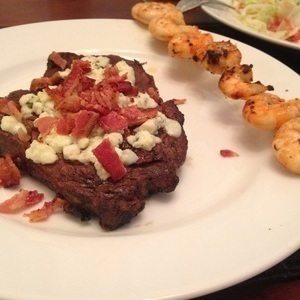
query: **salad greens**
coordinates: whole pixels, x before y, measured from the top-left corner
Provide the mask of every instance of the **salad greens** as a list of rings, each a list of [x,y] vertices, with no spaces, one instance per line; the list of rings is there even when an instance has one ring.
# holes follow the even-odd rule
[[[236,10],[242,23],[264,34],[281,39],[299,43],[300,41],[300,0],[232,0],[232,3]]]

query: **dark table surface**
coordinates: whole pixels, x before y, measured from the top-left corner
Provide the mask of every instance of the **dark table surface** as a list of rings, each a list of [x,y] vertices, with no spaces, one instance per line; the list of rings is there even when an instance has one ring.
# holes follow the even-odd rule
[[[0,28],[4,28],[12,26],[45,21],[69,19],[96,18],[116,18],[131,19],[130,11],[132,6],[139,1],[129,0],[22,0],[0,0]],[[267,299],[265,300],[282,299],[300,299],[300,251],[298,251],[285,260],[272,268],[246,281],[218,292],[205,296],[196,299],[203,300],[228,300],[226,299],[254,300]],[[187,24],[196,25],[201,29],[206,30],[226,36],[243,42],[261,50],[277,59],[288,66],[300,75],[300,51],[272,44],[248,35],[242,33],[226,26],[213,19],[203,12],[200,8],[185,13],[185,19]],[[177,1],[169,1],[175,3]]]

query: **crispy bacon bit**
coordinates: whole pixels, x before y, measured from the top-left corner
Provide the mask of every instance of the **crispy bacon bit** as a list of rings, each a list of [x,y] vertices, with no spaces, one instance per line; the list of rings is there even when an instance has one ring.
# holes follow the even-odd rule
[[[54,51],[49,55],[49,60],[53,61],[52,62],[63,70],[65,69],[67,65],[67,61],[66,60],[62,58],[60,54]]]
[[[127,81],[127,74],[120,75],[118,68],[109,66],[104,69],[104,79],[95,85],[95,80],[86,76],[91,70],[91,66],[90,62],[82,60],[73,60],[72,67],[70,73],[66,76],[65,80],[60,79],[60,83],[55,89],[48,86],[52,80],[51,78],[41,78],[32,83],[32,89],[37,90],[46,85],[45,90],[53,100],[55,109],[62,113],[62,117],[58,118],[54,118],[48,117],[40,118],[34,123],[40,133],[44,136],[48,134],[55,127],[58,134],[70,134],[74,137],[81,137],[88,136],[95,126],[99,125],[107,132],[112,132],[116,131],[120,132],[129,127],[139,125],[151,118],[155,117],[159,108],[143,109],[133,106],[120,109],[118,102],[120,93],[132,97],[138,95],[138,88]],[[157,91],[153,88],[149,88],[148,93],[159,105],[162,101]],[[50,55],[50,59],[54,62],[58,59],[56,51]]]
[[[177,105],[185,104],[186,103],[186,99],[173,99],[174,104]]]
[[[148,91],[147,91],[150,96],[150,97],[154,99],[156,103],[161,104],[162,100],[159,95],[158,91],[156,90],[152,87],[148,88]]]
[[[19,210],[40,202],[44,196],[44,195],[45,194],[39,193],[35,190],[33,191],[29,191],[24,189],[20,189],[19,192],[9,199],[0,204],[0,213],[13,213]]]
[[[85,74],[90,72],[91,70],[91,66],[89,62],[88,61],[78,60],[74,60],[73,62],[73,66],[71,70],[71,71],[62,84],[62,95],[64,96],[68,96],[72,94],[76,89],[77,86],[80,82],[80,78]]]
[[[86,91],[90,90],[94,87],[95,83],[95,79],[93,79],[85,76],[80,78],[80,86],[78,86],[78,90],[80,93]]]
[[[43,206],[40,209],[34,210],[29,213],[25,213],[24,216],[29,217],[29,221],[35,223],[33,222],[38,222],[47,218],[59,209],[63,208],[66,202],[66,201],[57,196],[51,201],[45,202]]]
[[[73,60],[73,66],[70,73],[66,78],[61,85],[54,89],[47,88],[46,91],[52,98],[55,104],[55,109],[66,112],[78,112],[81,108],[81,104],[82,98],[80,97],[80,93],[83,88],[87,89],[86,85],[88,81],[82,82],[82,79],[85,74],[91,71],[91,67],[89,61]],[[88,83],[91,84],[91,82]]]
[[[149,119],[153,118],[157,115],[158,109],[159,108],[151,108],[142,110],[135,106],[131,106],[120,109],[120,113],[121,115],[127,118],[128,122],[128,126],[137,126],[143,123]]]
[[[44,195],[43,193],[38,193],[38,191],[36,190],[32,190],[34,191],[29,191],[26,199],[25,204],[28,206],[33,205],[38,203],[43,199]]]
[[[235,157],[239,156],[239,154],[231,150],[227,149],[222,149],[224,150],[220,150],[220,155],[223,157]]]
[[[63,101],[60,102],[56,107],[56,109],[65,112],[71,112],[75,113],[80,111],[81,107],[81,99],[76,92],[75,92],[70,95],[66,96]]]
[[[74,118],[72,118],[72,116],[68,114],[68,115],[63,116],[60,118],[59,119],[57,123],[56,128],[57,133],[62,135],[66,135],[70,134],[75,125],[74,122]]]
[[[22,115],[16,102],[12,101],[8,101],[7,105],[10,113],[10,115],[15,116],[17,120],[21,120],[22,119]]]
[[[6,98],[0,98],[0,112],[1,114],[15,116],[19,121],[22,117],[20,110],[20,107],[16,102],[9,100]]]
[[[37,127],[39,132],[43,135],[45,136],[48,135],[51,130],[51,129],[55,127],[58,121],[58,119],[54,117],[53,117],[48,116],[44,117],[36,119],[34,123],[35,127]]]
[[[114,111],[112,111],[108,114],[100,118],[100,124],[101,128],[103,128],[105,132],[120,132],[124,130],[124,129],[128,127],[128,119]]]
[[[120,180],[127,172],[118,155],[110,141],[108,139],[104,139],[93,151],[93,153],[96,157],[105,170],[109,173],[113,180],[116,181]]]
[[[4,187],[10,187],[15,185],[19,185],[21,176],[19,169],[18,169],[9,155],[5,155],[5,157],[4,158],[0,158],[0,185]]]
[[[22,141],[25,142],[29,142],[31,138],[31,136],[30,136],[21,128],[20,127],[17,133],[18,138]]]
[[[98,114],[94,112],[85,110],[82,110],[75,114],[74,115],[74,127],[71,133],[72,136],[76,138],[84,137],[88,136],[98,121]]]
[[[30,90],[32,92],[37,92],[37,91],[47,87],[50,85],[55,85],[59,83],[62,80],[61,77],[58,72],[56,72],[50,77],[46,77],[36,78],[31,81]]]
[[[131,96],[134,97],[138,95],[138,89],[131,84],[130,82],[126,81],[120,81],[115,84],[114,89],[119,92],[122,93],[127,96]]]

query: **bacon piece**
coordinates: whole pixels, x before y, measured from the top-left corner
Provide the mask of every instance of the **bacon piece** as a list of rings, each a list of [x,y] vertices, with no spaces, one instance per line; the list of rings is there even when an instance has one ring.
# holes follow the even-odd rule
[[[134,97],[138,95],[138,88],[132,85],[131,83],[127,81],[122,81],[124,82],[119,82],[116,86],[117,91],[124,94],[126,96],[130,96]]]
[[[54,117],[47,116],[45,117],[39,118],[34,121],[35,128],[36,127],[37,127],[39,132],[44,136],[48,135],[51,130],[51,129],[55,127],[58,121],[58,119]]]
[[[96,103],[92,103],[87,100],[82,100],[81,103],[82,107],[87,110],[96,112],[100,115],[107,115],[110,111],[111,110],[107,108],[100,104]]]
[[[123,116],[114,111],[111,111],[110,113],[106,115],[101,117],[99,123],[102,129],[104,129],[105,132],[120,132],[127,128],[129,123],[127,119]]]
[[[81,108],[81,103],[82,99],[80,96],[81,91],[90,87],[92,82],[87,79],[83,80],[83,75],[91,71],[91,67],[89,61],[73,60],[73,66],[70,72],[63,82],[60,86],[54,89],[46,89],[46,91],[53,100],[55,104],[55,109],[65,112],[78,112]]]
[[[91,70],[91,66],[89,62],[88,61],[78,60],[74,60],[73,63],[71,71],[68,75],[65,80],[62,84],[62,95],[64,96],[71,95],[76,88],[80,81],[80,78],[85,74],[90,72]]]
[[[14,101],[9,100],[6,98],[0,98],[0,113],[6,115],[14,116],[19,120],[21,120],[22,116],[21,112],[20,111],[20,106]]]
[[[25,142],[29,142],[31,138],[31,136],[26,133],[26,132],[21,128],[20,127],[17,133],[18,138],[22,141]]]
[[[5,97],[6,98],[0,98],[0,113],[3,114],[8,114],[7,109],[8,111],[7,104],[9,100]]]
[[[141,109],[139,109],[136,105],[132,105],[132,106],[125,107],[121,109],[120,110],[120,114],[128,119],[129,121],[137,119],[141,114]]]
[[[186,99],[173,99],[174,104],[177,105],[185,104],[186,103]]]
[[[77,88],[77,89],[79,93],[91,90],[94,87],[95,83],[95,79],[90,78],[85,76],[81,77],[79,81],[80,83],[78,87]]]
[[[82,99],[78,95],[77,91],[75,90],[71,91],[67,94],[65,96],[62,85],[54,89],[52,89],[47,88],[45,90],[49,96],[53,99],[55,109],[58,110],[65,112],[78,112],[81,108],[81,103]]]
[[[24,216],[29,217],[29,221],[35,223],[33,222],[38,222],[47,218],[59,209],[63,208],[66,203],[66,201],[62,199],[57,196],[55,196],[55,198],[51,201],[45,202],[43,206],[43,207],[40,208],[36,210],[34,210],[29,213],[24,214]]]
[[[136,126],[141,124],[145,122],[149,119],[151,119],[155,117],[158,111],[158,107],[143,109],[138,108],[136,105],[125,107],[120,110],[120,114],[128,119],[128,126]]]
[[[45,194],[39,193],[35,190],[33,191],[29,191],[24,189],[20,189],[19,192],[9,199],[0,204],[0,213],[5,213],[10,214],[8,213],[13,213],[19,210],[40,202],[43,198]]]
[[[30,90],[32,92],[37,92],[37,91],[45,88],[51,85],[56,85],[61,82],[62,79],[59,73],[57,72],[50,77],[46,77],[36,78],[31,81]]]
[[[125,81],[122,77],[113,78],[116,80],[114,81],[111,79],[106,82],[109,83],[110,87],[114,92],[118,92],[122,93],[127,96],[131,96],[134,97],[138,95],[138,88],[134,86],[132,86],[131,82],[127,81]]]
[[[125,81],[127,78],[127,74],[120,75],[119,72],[118,68],[115,66],[107,66],[104,70],[105,81],[111,84],[117,83],[121,81]]]
[[[150,87],[147,92],[151,98],[155,100],[156,103],[161,104],[162,102],[162,100],[159,95],[158,90],[156,90],[152,87]]]
[[[5,155],[5,157],[4,158],[0,158],[0,185],[4,187],[9,187],[20,184],[21,175],[19,170],[14,163],[10,156],[11,155]]]
[[[12,101],[8,101],[7,105],[9,112],[10,115],[15,116],[17,120],[21,120],[22,119],[22,115],[20,111],[20,107],[18,106],[16,102]]]
[[[93,153],[96,157],[97,159],[103,167],[110,175],[114,181],[117,181],[121,179],[127,172],[118,155],[110,141],[108,139],[104,139],[93,151]]]
[[[239,154],[231,150],[227,149],[223,149],[221,150],[220,151],[220,155],[223,157],[235,157],[239,156]]]
[[[120,114],[128,119],[128,126],[137,126],[143,123],[149,119],[154,118],[158,112],[158,108],[141,109],[140,109],[136,106],[130,106],[128,107],[123,108],[120,110]]]
[[[70,134],[73,129],[75,125],[74,123],[74,119],[70,114],[66,114],[68,115],[63,116],[60,118],[59,118],[57,123],[56,128],[57,133],[62,135],[66,135]]]
[[[86,93],[82,95],[81,96],[90,103],[92,103],[99,104],[105,108],[110,109],[108,110],[118,109],[117,96],[117,92],[113,90],[113,88],[107,82],[103,82],[103,83],[96,85],[92,91],[90,91],[87,95]]]
[[[54,51],[49,55],[48,59],[52,61],[52,62],[63,70],[65,69],[67,65],[67,61],[66,60],[62,58],[60,54]]]
[[[64,98],[57,106],[56,104],[56,109],[65,112],[71,112],[75,113],[81,110],[81,102],[82,100],[78,95],[76,91],[72,93],[72,94],[65,97]]]
[[[98,122],[98,117],[100,116],[96,113],[91,111],[84,110],[82,110],[75,114],[74,115],[74,127],[71,133],[72,136],[77,138],[82,137],[87,137]]]

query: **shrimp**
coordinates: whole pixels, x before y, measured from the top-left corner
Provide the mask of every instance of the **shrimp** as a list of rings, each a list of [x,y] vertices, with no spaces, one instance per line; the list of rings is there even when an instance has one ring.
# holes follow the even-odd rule
[[[207,45],[203,48],[198,50],[194,58],[195,62],[200,61],[204,68],[213,74],[222,74],[225,69],[232,67],[241,63],[242,56],[240,51],[237,46],[233,44],[229,41],[221,41],[219,42],[213,42]]]
[[[189,32],[182,32],[174,35],[172,39],[168,42],[168,51],[170,56],[175,57],[181,58],[192,59],[195,55],[197,50],[202,49],[209,44],[213,42],[213,36],[209,33],[202,33],[199,31],[196,32],[193,31]]]
[[[180,10],[176,8],[176,6],[170,3],[147,2],[142,2],[134,5],[131,10],[131,14],[133,18],[147,25],[149,24],[152,19],[165,15],[167,17],[171,17],[176,23],[180,23],[184,24],[184,18],[183,14]]]
[[[163,16],[152,19],[149,24],[148,28],[150,32],[153,36],[159,40],[164,41],[169,41],[177,34],[183,32],[198,32],[198,28],[199,27],[195,26],[186,25],[178,23],[170,17]]]
[[[300,117],[296,117],[286,122],[279,128],[274,137],[272,144],[274,153],[279,162],[287,169],[292,172],[296,174],[300,174],[300,142],[299,144],[300,136]]]
[[[247,100],[247,98],[256,95],[263,93],[266,91],[271,91],[275,89],[271,85],[265,86],[261,82],[257,81],[258,82],[252,82],[253,78],[252,65],[242,64],[244,65],[236,65],[231,68],[227,69],[223,72],[219,81],[219,88],[224,94],[226,96],[233,99],[242,99]]]
[[[253,126],[259,129],[270,130],[274,130],[280,128],[282,124],[292,119],[300,116],[300,103],[299,99],[293,99],[286,101],[276,95],[269,93],[263,93],[250,97],[245,103],[242,113],[243,116],[246,121]]]

